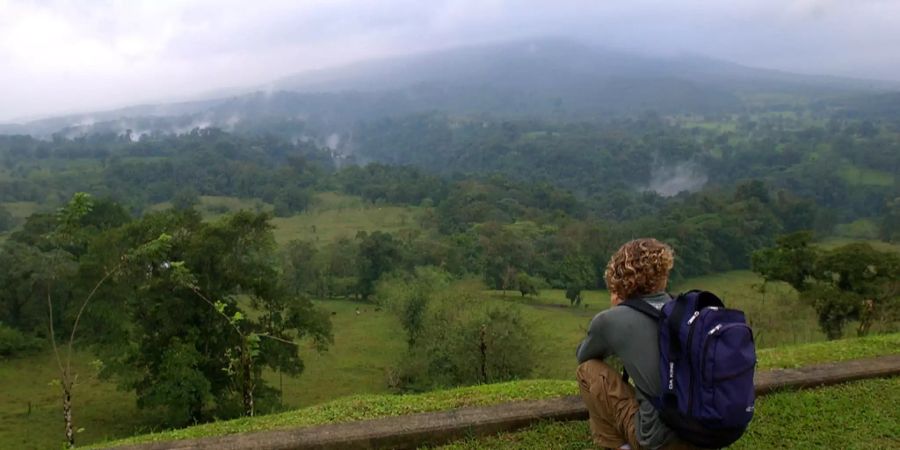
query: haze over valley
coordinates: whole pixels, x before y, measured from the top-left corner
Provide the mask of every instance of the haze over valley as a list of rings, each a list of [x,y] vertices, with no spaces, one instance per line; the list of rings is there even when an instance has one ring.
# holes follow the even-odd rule
[[[675,252],[667,291],[709,290],[746,315],[759,356],[758,367],[767,369],[894,354],[900,341],[900,31],[900,5],[886,1],[586,2],[487,1],[293,2],[108,2],[92,3],[0,1],[0,387],[0,448],[49,448],[159,441],[363,419],[575,394],[573,352],[592,317],[612,306],[605,273],[612,254],[632,238],[655,237]],[[881,448],[894,442],[896,409],[882,399],[900,394],[900,377],[854,383],[805,395],[784,393],[762,400],[747,434],[734,448],[806,447],[825,441],[837,448]],[[492,439],[468,439],[465,448],[589,447],[591,435],[585,422],[540,425]]]

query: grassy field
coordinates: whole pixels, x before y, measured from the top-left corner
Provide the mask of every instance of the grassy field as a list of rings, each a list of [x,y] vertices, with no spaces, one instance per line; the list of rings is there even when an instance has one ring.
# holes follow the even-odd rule
[[[845,164],[839,174],[847,183],[854,185],[863,185],[872,186],[889,187],[894,184],[894,176],[889,172],[863,168],[860,168],[850,164]]]
[[[575,381],[569,377],[565,380],[530,380],[460,388],[409,395],[357,395],[302,409],[248,419],[238,419],[207,424],[161,433],[149,434],[118,441],[113,444],[157,441],[275,429],[283,427],[334,423],[464,407],[494,404],[513,400],[536,399],[578,394]],[[858,431],[868,425],[869,416],[880,417],[872,423],[881,429],[888,429],[898,412],[890,402],[880,401],[885,398],[894,398],[900,388],[900,377],[889,380],[875,380],[809,392],[775,394],[761,400],[756,420],[746,440],[751,445],[739,448],[771,448],[766,441],[786,429],[803,430],[791,442],[808,442],[812,439],[830,438],[830,431],[804,427],[825,424],[830,420],[842,420]],[[805,364],[896,353],[900,342],[900,333],[824,343],[793,346],[760,351],[760,368],[795,367],[798,363]],[[520,444],[534,443],[529,448],[590,448],[585,422],[554,424],[549,430],[543,425],[524,432],[504,435],[497,438],[458,444],[463,448],[521,448]],[[816,403],[829,403],[827,413],[821,417],[804,417],[802,423],[783,425],[785,415],[816,415],[797,412],[815,410],[822,406]],[[853,401],[857,395],[868,395],[864,405],[860,402],[858,415],[839,415],[840,410],[858,406]],[[574,447],[547,447],[552,442],[587,444]],[[555,441],[552,433],[560,433],[561,441]],[[883,393],[882,399],[877,399],[873,392]],[[871,439],[861,439],[862,444],[872,443]]]
[[[836,225],[834,233],[838,236],[851,239],[872,240],[877,240],[880,234],[879,225],[872,219],[859,219],[849,223]]]
[[[900,376],[889,379],[868,380],[808,391],[775,393],[758,399],[753,421],[744,436],[729,449],[771,449],[775,448],[820,449],[900,449],[900,411],[895,402],[886,399],[900,399]],[[533,449],[537,450],[556,449],[583,449],[596,448],[591,441],[587,421],[544,423],[516,433],[502,433],[495,437],[468,440],[441,447],[445,450],[506,449]]]
[[[227,213],[236,212],[241,210],[260,211],[272,211],[272,205],[256,199],[244,199],[235,197],[223,196],[205,196],[199,196],[195,209],[206,219],[214,219]],[[149,211],[160,211],[171,208],[171,202],[163,202],[152,205],[146,209]]]
[[[354,238],[359,231],[375,231],[398,232],[409,229],[418,229],[423,208],[406,206],[377,205],[366,202],[359,197],[329,192],[315,194],[310,208],[303,212],[289,217],[274,217],[271,222],[275,228],[274,233],[276,242],[282,245],[294,240],[309,240],[323,245],[343,237]],[[260,200],[221,196],[201,196],[196,207],[206,220],[213,220],[227,213],[241,210],[262,211],[273,211],[273,206]],[[158,211],[172,207],[168,201],[151,206],[147,210]]]
[[[405,349],[406,344],[398,320],[388,312],[376,311],[372,305],[348,301],[330,300],[316,302],[319,306],[330,312],[334,331],[335,342],[326,353],[319,354],[310,349],[301,350],[305,368],[300,377],[280,377],[272,372],[268,374],[268,381],[276,387],[283,380],[283,401],[285,406],[293,408],[302,407],[345,396],[362,393],[383,393],[388,391],[385,381],[388,368],[392,366]],[[361,314],[356,314],[357,308]]]
[[[357,197],[331,193],[321,193],[316,195],[313,205],[308,211],[289,217],[272,219],[275,227],[275,239],[280,245],[295,240],[309,240],[322,244],[332,242],[342,237],[353,238],[360,231],[374,231],[397,232],[407,229],[417,229],[422,208],[405,206],[372,205]]]
[[[0,205],[8,211],[13,216],[17,223],[17,226],[11,230],[4,233],[0,233],[0,243],[4,242],[10,233],[20,228],[22,223],[24,223],[25,219],[32,214],[40,210],[40,205],[34,202],[2,202]]]
[[[61,404],[61,389],[50,382],[60,376],[50,352],[38,355],[10,360],[0,359],[0,386],[2,390],[0,397],[0,449],[46,449],[61,448],[63,428]],[[134,395],[116,390],[115,385],[97,379],[90,365],[91,357],[86,354],[78,354],[74,361],[74,367],[79,375],[73,398],[73,407],[76,427],[83,428],[76,438],[81,442],[95,442],[117,437],[126,436],[142,430],[150,430],[145,425],[152,422],[152,418],[137,412]]]
[[[887,242],[879,240],[874,240],[870,239],[864,240],[840,237],[832,237],[816,243],[816,246],[825,250],[832,250],[838,247],[853,243],[864,242],[872,246],[874,249],[887,252],[891,251],[900,253],[900,244]]]
[[[15,219],[23,220],[40,209],[40,205],[34,202],[6,202],[0,203]]]

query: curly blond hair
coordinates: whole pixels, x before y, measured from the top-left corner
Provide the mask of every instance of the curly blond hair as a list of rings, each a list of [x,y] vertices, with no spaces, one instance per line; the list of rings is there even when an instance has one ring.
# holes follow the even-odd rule
[[[621,246],[618,251],[614,254],[607,265],[604,276],[608,290],[623,300],[637,296],[662,291],[667,284],[669,274],[674,264],[674,253],[670,246],[652,238],[644,238],[630,241]]]

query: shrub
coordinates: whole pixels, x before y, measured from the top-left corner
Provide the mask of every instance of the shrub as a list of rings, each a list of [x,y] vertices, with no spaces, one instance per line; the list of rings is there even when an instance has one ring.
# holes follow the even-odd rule
[[[417,271],[412,277],[392,276],[379,284],[378,297],[380,302],[400,317],[401,322],[408,334],[408,352],[401,360],[397,369],[389,373],[389,385],[408,391],[428,390],[442,387],[489,383],[527,377],[534,366],[534,338],[516,306],[486,307],[480,301],[479,294],[484,288],[482,283],[469,280],[446,283],[446,274],[434,269]]]
[[[0,356],[6,358],[20,356],[35,352],[41,349],[43,342],[41,339],[31,336],[26,335],[17,330],[0,323]]]

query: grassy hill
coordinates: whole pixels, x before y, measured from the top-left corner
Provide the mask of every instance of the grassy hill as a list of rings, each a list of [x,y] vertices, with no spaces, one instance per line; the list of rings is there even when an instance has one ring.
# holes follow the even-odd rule
[[[886,380],[871,380],[814,391],[778,393],[760,400],[757,416],[748,436],[737,448],[769,448],[780,445],[781,433],[794,430],[799,432],[785,437],[792,444],[832,442],[831,439],[868,448],[883,448],[897,438],[891,433],[900,415],[892,403],[883,401],[900,395],[900,377]],[[471,406],[487,405],[516,400],[535,399],[578,394],[574,379],[560,380],[530,380],[460,388],[410,395],[356,395],[307,408],[272,415],[218,422],[165,432],[138,436],[97,446],[179,439],[275,429],[285,427],[335,423]],[[819,362],[843,360],[896,353],[900,340],[900,333],[760,350],[759,355],[759,369],[794,367]],[[495,438],[459,443],[452,448],[583,448],[590,447],[586,423],[575,423],[541,425],[520,433],[502,435]],[[842,428],[821,427],[829,424],[843,424]],[[856,414],[845,414],[852,409]]]

